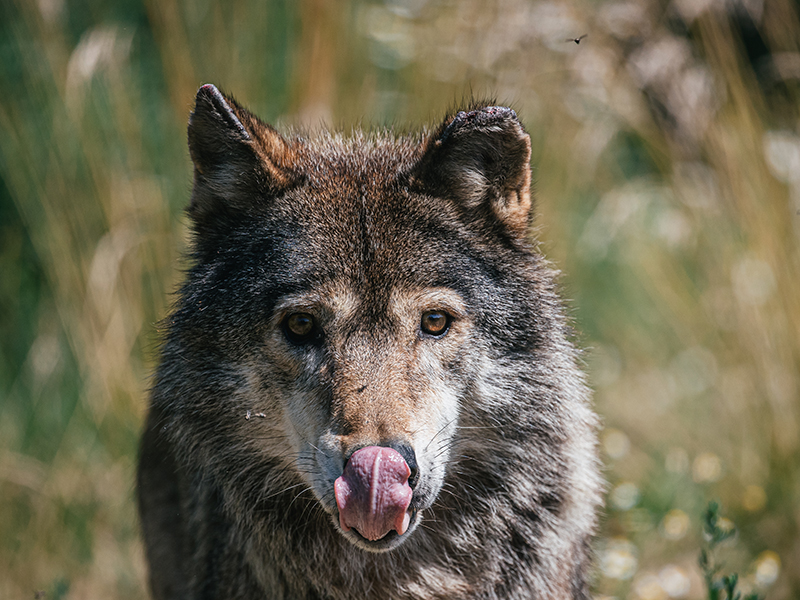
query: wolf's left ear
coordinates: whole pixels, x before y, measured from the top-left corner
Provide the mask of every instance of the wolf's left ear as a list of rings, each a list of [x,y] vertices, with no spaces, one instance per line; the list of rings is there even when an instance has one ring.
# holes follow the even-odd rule
[[[428,194],[454,199],[468,220],[486,217],[497,219],[514,237],[523,238],[527,232],[531,203],[530,185],[531,181],[530,161],[531,151],[530,139],[512,108],[489,106],[467,111],[462,111],[444,121],[427,141],[421,159],[411,177],[411,185]]]

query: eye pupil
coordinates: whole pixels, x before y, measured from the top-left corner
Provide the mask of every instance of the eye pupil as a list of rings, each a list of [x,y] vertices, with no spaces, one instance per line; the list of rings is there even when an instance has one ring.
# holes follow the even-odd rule
[[[443,335],[449,327],[449,319],[447,314],[442,311],[438,311],[434,310],[425,312],[422,317],[421,326],[422,331],[430,335]]]
[[[314,332],[315,328],[314,320],[312,316],[306,313],[294,313],[287,318],[285,326],[287,335],[292,342],[301,342],[308,341]]]

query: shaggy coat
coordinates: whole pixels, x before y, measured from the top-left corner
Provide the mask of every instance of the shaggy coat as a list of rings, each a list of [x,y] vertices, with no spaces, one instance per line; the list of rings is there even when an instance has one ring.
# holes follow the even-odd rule
[[[589,546],[601,494],[595,446],[596,421],[550,268],[531,243],[530,140],[511,108],[475,105],[449,115],[437,129],[419,135],[283,136],[208,84],[199,90],[189,126],[189,146],[196,173],[189,214],[193,228],[190,269],[170,318],[142,442],[138,476],[138,496],[153,598],[392,600],[420,598],[588,599]],[[400,500],[388,499],[390,478],[396,476]],[[374,499],[344,509],[358,491]],[[369,462],[371,473],[360,463],[389,456],[394,466]],[[340,481],[358,489],[348,497]]]

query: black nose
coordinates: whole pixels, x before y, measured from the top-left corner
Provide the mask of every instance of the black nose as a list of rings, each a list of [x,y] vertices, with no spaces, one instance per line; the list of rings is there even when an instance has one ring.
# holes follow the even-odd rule
[[[414,489],[419,479],[419,470],[414,450],[409,445],[401,443],[393,443],[388,446],[398,452],[405,460],[411,472],[408,481],[409,486]]]

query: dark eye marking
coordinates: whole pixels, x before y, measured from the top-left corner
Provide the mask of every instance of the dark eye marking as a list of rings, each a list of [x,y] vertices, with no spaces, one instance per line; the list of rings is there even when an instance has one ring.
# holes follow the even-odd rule
[[[423,313],[420,324],[421,331],[426,334],[437,338],[445,335],[449,329],[452,319],[450,315],[444,311],[440,310],[430,310]]]

